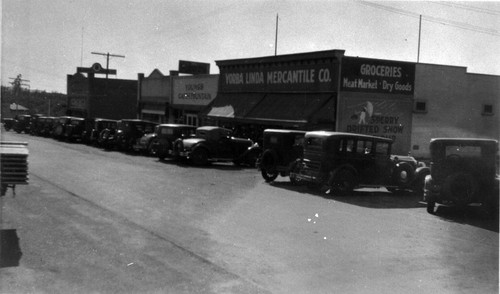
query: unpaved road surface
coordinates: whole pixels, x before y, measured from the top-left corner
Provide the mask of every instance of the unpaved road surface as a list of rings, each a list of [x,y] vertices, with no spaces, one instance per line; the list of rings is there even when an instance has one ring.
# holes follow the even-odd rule
[[[440,207],[437,215],[428,215],[417,197],[408,193],[391,194],[384,189],[358,191],[347,197],[330,196],[291,185],[286,178],[278,178],[274,184],[265,183],[256,169],[220,164],[202,168],[171,161],[161,162],[154,158],[103,150],[93,147],[2,131],[2,139],[29,142],[30,183],[26,186],[17,186],[15,199],[10,191],[2,199],[1,230],[16,230],[22,255],[18,266],[0,267],[0,293],[498,293],[498,219],[486,219],[479,208],[471,208],[464,216],[447,207]]]

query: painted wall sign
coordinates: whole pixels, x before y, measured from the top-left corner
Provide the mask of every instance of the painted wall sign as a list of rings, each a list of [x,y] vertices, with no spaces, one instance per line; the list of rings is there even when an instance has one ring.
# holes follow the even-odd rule
[[[209,63],[205,63],[189,61],[179,60],[179,68],[178,72],[181,73],[194,74],[192,75],[201,74],[209,74],[210,72],[210,65]]]
[[[236,91],[241,92],[295,91],[314,92],[335,92],[337,80],[338,64],[330,63],[319,63],[317,64],[302,64],[292,65],[288,64],[279,66],[267,66],[264,64],[257,67],[243,67],[221,68],[219,86],[221,91],[226,92]]]
[[[69,99],[69,103],[68,108],[71,109],[86,110],[87,108],[87,98],[85,97],[77,97],[73,96],[72,98],[70,95]]]
[[[415,77],[415,63],[360,58],[348,57],[343,57],[342,62],[341,76],[340,83],[341,91],[369,92],[374,93],[398,94],[413,95],[414,91]]]
[[[209,104],[215,97],[217,93],[218,83],[218,75],[209,75],[211,76],[195,77],[174,77],[173,82],[173,105],[195,105],[204,106]]]
[[[339,123],[339,131],[371,135],[390,138],[394,141],[394,145],[393,150],[401,154],[407,154],[410,150],[411,126],[411,117],[412,105],[411,101],[406,101],[390,99],[343,97],[341,103],[342,114]]]

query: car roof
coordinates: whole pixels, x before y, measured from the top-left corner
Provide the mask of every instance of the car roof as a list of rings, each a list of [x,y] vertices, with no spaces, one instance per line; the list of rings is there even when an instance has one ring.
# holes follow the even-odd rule
[[[283,133],[300,134],[304,134],[307,132],[302,130],[298,130],[280,129],[265,129],[264,132],[269,133]]]
[[[126,122],[132,122],[145,123],[158,125],[158,123],[153,122],[145,120],[137,119],[123,119],[119,121]]]
[[[498,144],[498,141],[493,139],[479,138],[432,138],[430,142],[433,143],[433,142],[452,143],[461,143],[488,142],[494,143]]]
[[[393,142],[393,140],[389,138],[382,137],[363,134],[351,133],[345,132],[323,131],[311,131],[306,133],[306,137],[353,137],[369,139],[373,139],[386,142]]]
[[[179,128],[194,128],[192,129],[196,128],[195,126],[183,124],[161,124],[158,126],[162,127],[166,127]]]
[[[224,128],[216,126],[201,126],[203,127],[198,127],[197,130],[205,131],[209,131],[218,129],[223,130],[231,131],[231,130]]]

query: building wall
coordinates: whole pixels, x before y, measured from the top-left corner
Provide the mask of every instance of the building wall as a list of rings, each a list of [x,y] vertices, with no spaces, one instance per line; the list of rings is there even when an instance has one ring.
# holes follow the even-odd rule
[[[90,102],[88,107],[89,111],[88,117],[115,119],[133,119],[137,117],[137,81],[133,80],[109,79],[91,79],[91,91]]]
[[[163,75],[158,69],[155,69],[148,77],[139,79],[140,87],[139,86],[140,91],[139,96],[140,118],[160,123],[164,123],[168,121],[168,106],[171,102],[171,77]]]
[[[424,64],[417,64],[416,69],[413,120],[413,128],[411,141],[412,149],[412,155],[419,158],[429,158],[429,142],[431,138],[444,137],[458,137],[463,138],[470,137],[499,139],[500,127],[499,115],[500,111],[499,101],[500,95],[500,76],[473,74],[467,73],[465,68],[440,65]],[[492,114],[484,114],[484,105],[492,105]],[[416,103],[425,103],[426,111],[416,110]]]
[[[171,106],[174,111],[170,121],[176,123],[188,124],[197,126],[201,124],[201,119],[199,114],[217,95],[219,75],[195,75],[191,76],[174,76],[172,79],[172,102]]]
[[[133,80],[113,79],[98,78],[92,77],[88,78],[79,73],[67,76],[67,84],[68,114],[70,115],[88,118],[98,118],[119,119],[136,118],[137,108],[137,81]]]
[[[365,134],[389,138],[393,140],[392,150],[393,154],[405,155],[409,153],[411,149],[413,95],[415,90],[415,63],[352,57],[343,57],[340,84],[341,91],[339,97],[338,108],[337,131]]]

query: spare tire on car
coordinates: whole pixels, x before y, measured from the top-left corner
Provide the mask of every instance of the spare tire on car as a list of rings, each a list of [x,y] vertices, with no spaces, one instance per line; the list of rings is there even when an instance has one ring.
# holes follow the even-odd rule
[[[447,194],[448,193],[450,198],[454,200],[459,206],[464,206],[472,202],[477,198],[478,187],[478,183],[474,178],[472,174],[464,172],[460,172],[451,175],[447,178],[444,184],[444,188]]]

